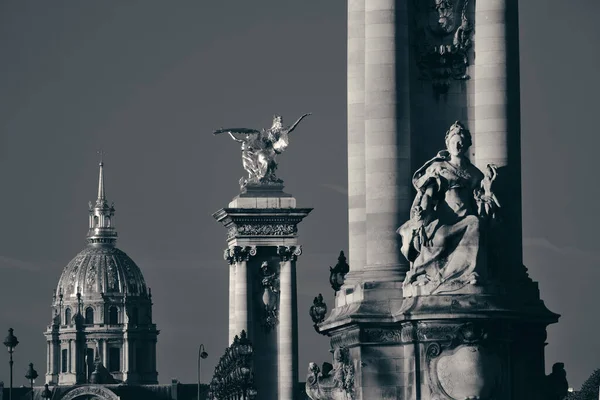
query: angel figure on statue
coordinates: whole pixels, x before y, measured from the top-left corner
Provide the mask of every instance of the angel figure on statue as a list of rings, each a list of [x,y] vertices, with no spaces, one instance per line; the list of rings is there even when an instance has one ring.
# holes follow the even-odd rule
[[[404,283],[405,291],[409,296],[414,286],[421,287],[420,294],[432,294],[457,291],[469,284],[473,285],[485,279],[486,272],[485,245],[484,247],[486,219],[493,218],[499,203],[492,191],[492,184],[497,174],[495,166],[488,166],[488,175],[485,175],[467,159],[466,153],[472,142],[470,132],[457,120],[447,132],[445,138],[446,150],[441,151],[414,173],[412,183],[417,192],[412,206],[410,219],[397,230],[402,237],[402,253],[412,263]]]
[[[213,134],[228,133],[233,140],[241,144],[242,162],[244,168],[248,174],[247,178],[241,177],[239,186],[244,187],[249,183],[260,184],[274,184],[283,182],[275,176],[275,171],[277,167],[276,156],[286,150],[289,144],[289,134],[295,129],[302,119],[311,114],[309,113],[303,115],[292,125],[288,127],[283,127],[282,117],[278,115],[274,115],[272,126],[267,129],[260,130],[244,128],[231,128],[215,130]],[[245,135],[242,139],[235,136],[237,134]]]

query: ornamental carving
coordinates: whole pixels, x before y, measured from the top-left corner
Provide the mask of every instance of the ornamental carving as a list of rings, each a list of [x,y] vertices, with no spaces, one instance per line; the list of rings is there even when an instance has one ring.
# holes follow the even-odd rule
[[[224,250],[224,256],[223,254],[224,259],[230,263],[238,262],[249,261],[250,257],[257,255],[257,250],[256,246],[247,246],[243,247],[239,246],[234,246]]]
[[[82,386],[76,387],[63,395],[62,400],[73,400],[79,397],[86,396],[94,397],[103,400],[119,400],[119,396],[110,390],[98,385],[86,385]]]
[[[402,340],[401,330],[393,329],[365,329],[363,332],[363,337],[365,342],[394,343],[400,343]]]
[[[319,295],[313,299],[313,304],[309,310],[309,314],[313,322],[313,326],[316,332],[320,334],[318,324],[324,321],[327,311],[327,307],[324,301],[323,297],[320,292]]]
[[[320,369],[315,363],[309,363],[308,373],[305,387],[306,393],[311,400],[353,400],[355,397],[355,370],[354,363],[347,348],[342,347],[335,349],[332,364],[325,362]]]
[[[331,348],[347,347],[351,347],[357,345],[360,341],[360,332],[359,328],[354,330],[350,330],[344,331],[335,335],[330,338],[330,344]]]
[[[302,248],[299,244],[298,246],[278,246],[277,248],[277,252],[281,259],[281,261],[296,261],[298,256],[302,255]]]
[[[431,81],[436,94],[444,94],[448,92],[452,80],[468,80],[469,54],[473,41],[473,25],[468,13],[469,0],[415,0],[413,4],[415,9],[414,32],[415,53],[420,79]]]
[[[260,275],[261,285],[263,289],[263,294],[262,299],[264,308],[263,309],[263,324],[267,332],[268,332],[275,328],[279,321],[278,317],[279,309],[280,285],[279,273],[270,269],[268,264],[265,260],[261,266],[261,271]]]
[[[450,341],[454,339],[459,328],[458,326],[454,325],[432,325],[418,324],[416,331],[417,339],[420,341]]]
[[[228,231],[228,240],[237,236],[290,236],[297,233],[297,227],[293,224],[244,224],[242,225],[230,227]]]

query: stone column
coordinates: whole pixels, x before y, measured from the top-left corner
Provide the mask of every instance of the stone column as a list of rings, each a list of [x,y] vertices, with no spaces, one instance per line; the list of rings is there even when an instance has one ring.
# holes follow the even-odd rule
[[[107,342],[105,339],[102,343],[102,353],[101,357],[103,365],[107,368],[109,368],[108,363],[108,349]]]
[[[278,253],[281,257],[280,270],[280,302],[278,336],[278,364],[279,400],[293,400],[295,397],[295,390],[298,380],[297,308],[296,299],[296,262],[297,258],[301,253],[301,246],[278,246]]]
[[[236,333],[236,305],[235,301],[236,295],[236,265],[232,259],[229,263],[229,329],[228,344],[231,344]]]
[[[251,310],[248,308],[252,300],[248,298],[251,293],[251,283],[248,276],[248,262],[250,257],[256,255],[256,247],[252,246],[247,246],[243,247],[235,246],[229,249],[230,255],[235,263],[235,293],[234,297],[235,307],[235,327],[234,336],[239,335],[243,329],[250,335],[252,322]]]
[[[401,280],[410,266],[400,252],[400,238],[396,231],[400,225],[408,219],[412,198],[411,188],[410,137],[409,70],[409,52],[407,6],[408,0],[379,0],[365,2],[365,170],[366,192],[366,255],[365,280]]]
[[[519,46],[518,25],[518,0],[476,1],[475,14],[475,36],[474,47],[476,56],[474,62],[474,95],[469,110],[474,119],[474,147],[475,163],[484,172],[487,164],[495,164],[498,168],[498,178],[494,183],[493,189],[499,199],[502,207],[501,211],[506,229],[503,246],[503,252],[506,257],[504,269],[519,268],[522,264],[520,140]]]
[[[347,126],[348,148],[348,190],[349,244],[349,259],[350,273],[346,276],[347,280],[352,281],[354,275],[362,270],[366,262],[366,221],[365,208],[366,204],[365,193],[365,123],[364,119],[365,95],[365,0],[348,0],[347,60]]]

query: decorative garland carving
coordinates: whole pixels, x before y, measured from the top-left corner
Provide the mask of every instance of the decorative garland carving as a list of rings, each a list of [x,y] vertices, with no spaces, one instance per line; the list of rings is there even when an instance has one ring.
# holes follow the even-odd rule
[[[420,79],[432,81],[433,88],[437,95],[447,93],[452,80],[470,80],[468,73],[469,59],[468,54],[472,46],[473,26],[468,16],[468,10],[469,0],[414,0],[415,16],[414,26],[415,36],[415,52],[420,75]]]
[[[279,272],[270,270],[267,262],[265,261],[261,266],[261,285],[263,289],[263,294],[262,299],[264,307],[263,324],[267,332],[272,331],[279,322],[278,316],[279,310],[280,286]]]
[[[293,224],[245,224],[241,225],[235,225],[228,228],[228,240],[238,236],[291,236],[297,234],[297,226]]]
[[[363,340],[366,342],[392,343],[399,343],[402,341],[402,337],[401,330],[395,329],[365,329],[363,332]]]
[[[302,255],[302,248],[299,244],[298,246],[278,246],[277,249],[277,253],[280,257],[282,262],[291,261],[296,261],[298,256]]]
[[[257,255],[257,246],[247,246],[243,247],[239,246],[234,246],[224,250],[223,258],[231,264],[235,262],[249,261],[250,257]]]

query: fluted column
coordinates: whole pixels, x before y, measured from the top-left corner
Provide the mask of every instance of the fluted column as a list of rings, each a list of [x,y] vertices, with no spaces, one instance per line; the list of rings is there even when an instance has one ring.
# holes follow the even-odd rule
[[[522,264],[522,231],[520,149],[520,109],[519,66],[518,0],[496,0],[492,1],[477,1],[475,9],[475,29],[476,35],[474,43],[476,56],[474,62],[474,94],[470,112],[474,117],[474,146],[475,164],[485,172],[487,164],[495,164],[498,168],[498,178],[494,183],[493,189],[500,201],[502,208],[503,222],[506,228],[502,245],[504,261],[502,268],[519,268]]]
[[[257,250],[255,246],[234,246],[225,250],[225,257],[230,263],[234,263],[235,272],[234,285],[235,289],[233,302],[235,305],[233,325],[233,336],[239,335],[243,329],[251,336],[252,314],[250,309],[251,301],[249,297],[251,293],[251,283],[249,279],[247,265],[250,257],[256,255]],[[230,302],[233,296],[230,291]],[[231,313],[230,315],[230,325],[231,323]],[[231,334],[231,324],[230,326],[230,336]],[[231,283],[231,275],[230,277],[230,285]],[[231,338],[230,343],[234,339]]]
[[[229,334],[228,343],[231,344],[236,334],[236,317],[235,313],[236,307],[235,308],[236,288],[236,265],[233,260],[229,262]]]
[[[365,123],[364,119],[365,97],[365,0],[348,0],[347,56],[347,125],[348,147],[348,207],[349,229],[349,260],[350,272],[346,277],[351,281],[353,276],[362,270],[366,262],[366,225],[365,170]]]
[[[279,393],[278,400],[291,400],[295,399],[295,390],[298,380],[298,366],[297,313],[296,272],[296,262],[297,258],[301,253],[301,246],[278,246],[278,253],[281,257],[280,268],[280,302],[278,336],[278,345],[279,349],[278,358],[278,371]]]
[[[407,6],[408,0],[367,0],[365,4],[365,167],[366,193],[366,255],[365,280],[403,279],[409,265],[400,252],[400,238],[396,231],[399,226],[408,219],[412,200],[411,185],[410,140],[409,67],[409,52]]]

